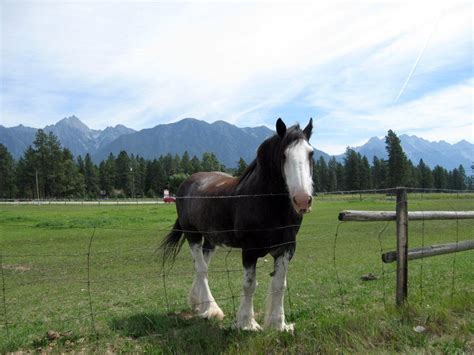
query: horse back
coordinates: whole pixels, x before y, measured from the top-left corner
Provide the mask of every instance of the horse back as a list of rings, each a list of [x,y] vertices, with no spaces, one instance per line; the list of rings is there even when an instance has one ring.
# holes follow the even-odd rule
[[[181,184],[177,192],[177,208],[178,218],[183,228],[193,230],[206,231],[232,229],[233,227],[231,197],[237,180],[231,176],[227,174],[219,172],[200,172],[192,175]]]

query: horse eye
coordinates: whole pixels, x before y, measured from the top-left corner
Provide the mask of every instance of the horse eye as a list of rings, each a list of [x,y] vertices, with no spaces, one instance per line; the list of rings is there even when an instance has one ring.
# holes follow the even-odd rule
[[[309,157],[312,158],[314,154],[314,151],[312,151],[309,153]]]

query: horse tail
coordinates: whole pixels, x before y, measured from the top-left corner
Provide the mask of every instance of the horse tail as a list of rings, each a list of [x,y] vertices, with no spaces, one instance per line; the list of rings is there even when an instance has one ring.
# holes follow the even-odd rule
[[[163,250],[162,259],[162,265],[164,269],[165,263],[170,263],[171,265],[174,263],[175,259],[179,252],[185,240],[181,226],[178,219],[177,219],[172,229],[167,235],[161,243],[159,248]]]

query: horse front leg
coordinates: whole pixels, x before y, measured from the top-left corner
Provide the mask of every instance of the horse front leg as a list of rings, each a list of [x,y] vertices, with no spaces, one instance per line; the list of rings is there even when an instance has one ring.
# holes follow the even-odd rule
[[[244,273],[243,280],[243,292],[240,305],[237,316],[237,329],[257,331],[262,329],[260,325],[256,322],[254,317],[253,296],[255,292],[257,286],[256,273],[256,259],[251,258],[250,262],[247,257],[243,254]]]
[[[264,325],[265,328],[272,328],[281,331],[293,332],[294,328],[294,324],[287,324],[285,320],[284,307],[284,294],[286,286],[286,280],[288,265],[292,255],[288,250],[281,255],[274,258],[274,270],[270,284]]]
[[[208,265],[212,251],[208,250],[205,257],[203,253],[202,243],[190,243],[190,247],[194,262],[196,272],[192,287],[189,296],[189,303],[192,309],[196,311],[201,318],[212,318],[223,319],[225,314],[217,304],[210,290],[208,282]]]

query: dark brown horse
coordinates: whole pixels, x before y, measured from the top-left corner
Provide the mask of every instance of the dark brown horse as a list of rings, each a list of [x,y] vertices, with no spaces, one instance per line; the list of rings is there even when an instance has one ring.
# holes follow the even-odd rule
[[[217,245],[242,249],[242,258],[244,270],[243,293],[236,323],[238,328],[248,330],[260,330],[261,328],[254,318],[253,295],[256,288],[256,267],[257,259],[270,253],[274,259],[274,270],[270,287],[264,326],[285,331],[293,331],[293,325],[285,322],[283,299],[286,282],[287,266],[295,251],[296,236],[302,221],[303,214],[310,211],[312,199],[312,159],[313,149],[309,142],[312,130],[312,119],[303,131],[297,124],[287,129],[282,119],[278,119],[276,123],[277,134],[264,141],[258,149],[256,158],[239,178],[234,178],[226,174],[217,172],[208,172],[196,173],[183,182],[177,193],[177,211],[178,217],[173,229],[161,243],[164,250],[164,261],[174,260],[185,238],[188,242],[194,259],[196,273],[189,297],[189,304],[201,317],[222,319],[224,315],[213,297],[209,288],[207,275],[209,261]]]

